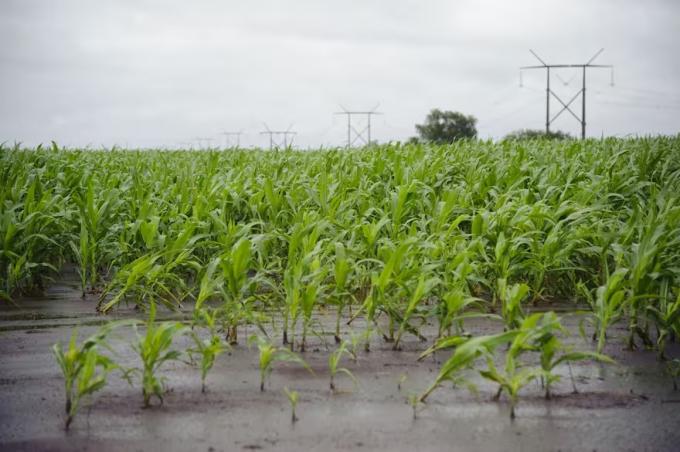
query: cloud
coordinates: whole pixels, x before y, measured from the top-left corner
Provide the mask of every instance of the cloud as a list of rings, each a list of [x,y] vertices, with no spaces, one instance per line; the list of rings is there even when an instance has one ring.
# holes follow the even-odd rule
[[[608,86],[609,72],[595,70],[588,74],[588,118],[590,134],[678,133],[680,61],[672,57],[680,40],[680,3],[669,1],[490,1],[356,1],[339,3],[312,1],[137,1],[103,2],[12,0],[0,2],[0,86],[0,140],[18,140],[31,145],[55,139],[67,145],[177,146],[200,136],[220,139],[221,130],[244,130],[243,145],[265,146],[268,142],[259,134],[263,121],[273,128],[295,127],[299,146],[343,145],[346,131],[344,119],[333,114],[340,106],[366,110],[379,102],[383,115],[374,119],[373,135],[382,141],[408,138],[431,107],[453,109],[477,116],[482,137],[498,137],[519,127],[544,127],[544,73],[525,73],[525,88],[518,87],[518,66],[536,62],[527,49],[532,47],[549,61],[583,62],[602,46],[607,49],[597,61],[616,64],[616,87]],[[565,70],[560,75],[569,85],[553,80],[554,89],[567,99],[580,88],[580,75]],[[554,126],[576,134],[579,124],[565,113]]]

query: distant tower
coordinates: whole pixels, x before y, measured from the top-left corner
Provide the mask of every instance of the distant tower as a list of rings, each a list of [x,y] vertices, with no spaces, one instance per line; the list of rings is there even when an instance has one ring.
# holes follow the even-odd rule
[[[346,146],[349,150],[357,141],[363,142],[364,145],[371,145],[371,119],[372,115],[383,114],[376,111],[378,105],[371,110],[369,111],[350,111],[341,106],[343,111],[333,113],[337,115],[347,115],[347,137]],[[360,130],[358,130],[352,125],[352,116],[366,116],[366,127]]]
[[[613,85],[613,65],[596,65],[591,63],[605,50],[601,48],[586,64],[548,64],[531,49],[529,50],[539,61],[542,65],[520,67],[520,87],[521,85],[521,71],[529,69],[546,69],[546,133],[550,133],[550,126],[566,109],[581,125],[581,136],[584,140],[586,136],[586,68],[610,68],[611,72],[611,79],[610,83]],[[568,102],[564,102],[550,87],[550,70],[554,68],[578,68],[582,69],[582,87]],[[552,117],[550,115],[550,99],[552,95],[563,107]],[[580,117],[569,107],[580,95],[582,103],[582,109]]]

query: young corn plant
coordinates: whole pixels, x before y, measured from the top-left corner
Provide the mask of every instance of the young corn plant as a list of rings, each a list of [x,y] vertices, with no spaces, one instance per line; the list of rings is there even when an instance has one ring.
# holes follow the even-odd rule
[[[322,251],[323,241],[321,236],[327,225],[325,221],[321,220],[314,214],[305,213],[300,221],[294,222],[289,235],[283,238],[288,244],[286,265],[283,274],[283,287],[285,295],[285,302],[283,306],[283,345],[290,344],[293,350],[295,345],[294,337],[296,332],[297,321],[305,308],[303,301],[307,305],[316,303],[315,299],[311,297],[313,291],[319,291],[320,265],[314,270],[310,269],[311,265],[319,258]],[[292,336],[289,342],[289,328]]]
[[[255,281],[250,279],[248,274],[252,261],[252,244],[250,240],[242,238],[233,245],[230,251],[221,256],[220,264],[224,285],[223,296],[228,332],[227,339],[230,344],[238,344],[238,326],[243,319],[248,317],[249,308],[248,303],[250,299],[253,285]]]
[[[636,349],[635,336],[639,337],[646,346],[651,346],[652,342],[647,329],[640,325],[640,314],[644,314],[644,308],[650,304],[645,302],[657,292],[659,284],[657,280],[664,269],[673,266],[672,261],[664,261],[663,251],[666,247],[673,249],[673,241],[677,242],[678,229],[673,235],[668,229],[663,212],[656,212],[656,205],[646,218],[641,218],[637,215],[633,215],[630,220],[635,222],[630,226],[630,233],[638,235],[638,239],[630,245],[630,250],[623,254],[629,271],[627,284],[630,288],[631,296],[627,303],[629,326],[628,349]],[[675,236],[670,241],[667,236]]]
[[[355,385],[357,384],[357,380],[351,371],[344,367],[340,367],[340,362],[344,354],[347,354],[351,356],[351,352],[347,348],[347,343],[343,341],[338,348],[329,355],[329,361],[328,359],[329,367],[330,381],[329,386],[331,391],[335,392],[336,388],[335,381],[336,374],[340,372],[344,373],[352,379]]]
[[[582,284],[579,286],[581,291],[585,296],[592,309],[592,319],[589,321],[594,324],[595,330],[593,337],[597,339],[596,353],[602,353],[606,342],[606,336],[607,330],[611,324],[615,322],[622,316],[626,301],[626,294],[624,278],[628,271],[626,268],[617,268],[607,279],[606,284],[597,288],[595,292],[595,296]]]
[[[486,355],[487,368],[480,371],[480,376],[497,383],[499,387],[494,399],[498,399],[503,392],[507,393],[510,400],[510,418],[515,419],[515,410],[521,389],[542,375],[541,369],[534,367],[524,367],[520,360],[521,355],[536,348],[536,344],[540,339],[553,334],[554,330],[559,327],[559,321],[553,313],[542,314],[537,312],[525,318],[518,329],[514,330],[516,333],[513,338],[505,358],[505,363],[502,370],[497,368],[492,355]]]
[[[332,298],[333,298],[337,306],[335,333],[334,338],[336,343],[341,343],[340,332],[340,328],[341,318],[348,300],[352,297],[348,286],[352,271],[352,263],[348,257],[345,245],[341,241],[334,244],[335,255],[333,276],[335,285]]]
[[[217,323],[219,314],[219,310],[215,309],[208,309],[200,308],[198,312],[194,311],[196,316],[199,317],[195,321],[197,326],[202,326],[208,331],[208,338],[203,338],[194,330],[191,331],[191,337],[195,345],[193,348],[187,349],[191,356],[196,355],[200,357],[201,379],[201,392],[205,394],[206,388],[205,382],[208,373],[212,368],[217,357],[224,352],[229,349],[229,345],[224,342],[217,331]]]
[[[120,322],[113,322],[100,328],[98,332],[86,339],[78,346],[77,341],[77,330],[73,331],[66,350],[63,349],[61,343],[56,343],[52,349],[57,362],[64,378],[66,401],[65,406],[66,419],[64,428],[68,429],[79,409],[82,398],[92,394],[106,386],[107,376],[112,370],[120,368],[111,359],[99,352],[99,345],[104,345],[107,337],[113,329],[124,324]]]
[[[156,314],[156,304],[152,301],[150,305],[149,317],[146,323],[146,330],[143,337],[136,330],[137,342],[132,346],[142,362],[142,382],[143,404],[145,408],[150,406],[152,396],[158,397],[159,403],[163,404],[164,382],[162,377],[158,375],[160,369],[166,362],[177,360],[181,357],[181,351],[171,349],[174,337],[186,330],[185,326],[178,322],[162,322],[157,324],[155,320]]]
[[[256,344],[258,348],[259,352],[260,387],[260,391],[265,391],[265,383],[270,376],[273,370],[273,365],[278,362],[291,362],[299,364],[313,374],[312,370],[304,360],[296,354],[287,348],[283,347],[277,347],[273,345],[267,340],[257,335],[251,335],[248,341],[249,345]]]
[[[307,334],[311,324],[313,311],[323,293],[324,287],[323,282],[327,271],[321,265],[320,259],[316,256],[309,266],[309,274],[304,277],[304,287],[302,295],[303,330],[300,351],[305,352]]]
[[[496,284],[491,287],[493,291],[493,303],[500,298],[501,300],[508,295],[505,291],[508,279],[520,271],[520,266],[518,262],[522,259],[522,255],[518,244],[521,243],[521,237],[514,237],[506,238],[505,233],[501,231],[498,235],[494,249],[494,261],[490,263],[492,273],[496,278],[495,280]]]
[[[516,328],[520,325],[524,318],[524,314],[522,308],[522,301],[529,291],[529,286],[525,284],[515,284],[509,287],[506,279],[500,278],[497,282],[498,291],[501,304],[501,313],[507,329],[511,330]]]
[[[68,242],[79,266],[78,271],[80,277],[81,283],[82,298],[85,298],[89,273],[93,271],[90,262],[93,261],[90,243],[90,238],[83,218],[81,224],[79,238],[79,247],[72,241]]]
[[[571,362],[578,361],[591,360],[614,365],[615,361],[605,355],[598,353],[586,351],[572,351],[564,346],[555,333],[560,332],[567,333],[553,312],[545,315],[554,316],[555,320],[549,319],[548,324],[553,324],[556,331],[548,331],[542,336],[537,339],[537,346],[540,354],[541,372],[541,377],[545,390],[545,399],[551,399],[551,385],[559,381],[561,377],[553,371],[559,366],[564,363],[570,364]]]
[[[107,312],[127,297],[133,295],[136,306],[144,309],[146,304],[160,302],[170,309],[176,309],[181,306],[181,302],[191,294],[191,289],[187,288],[186,280],[194,280],[193,273],[198,271],[202,266],[194,256],[197,243],[204,238],[205,234],[195,234],[196,224],[192,221],[187,220],[180,228],[175,238],[169,241],[163,249],[146,253],[121,267],[102,293],[99,298],[98,310],[103,313]],[[117,289],[116,295],[109,299],[108,294]]]
[[[480,318],[488,318],[498,320],[503,320],[500,315],[483,312],[483,304],[484,300],[467,295],[464,291],[454,287],[454,288],[443,295],[437,306],[437,315],[439,325],[437,339],[453,335],[451,330],[455,328],[456,335],[464,335],[464,321],[467,319]]]
[[[284,319],[282,345],[289,345],[292,351],[294,349],[296,325],[300,314],[300,308],[302,301],[302,294],[303,290],[301,281],[303,269],[301,262],[293,264],[289,261],[283,276],[283,284],[285,295],[283,315]]]
[[[44,288],[43,282],[51,271],[57,274],[63,255],[60,238],[69,236],[71,226],[68,222],[72,209],[67,205],[68,199],[54,193],[41,182],[40,178],[30,176],[22,166],[14,168],[1,165],[0,178],[3,182],[0,194],[0,269],[0,298],[12,302],[12,298],[16,292],[24,292]]]
[[[63,373],[65,379],[66,391],[66,415],[65,428],[68,429],[79,408],[81,399],[103,388],[106,384],[107,374],[116,367],[107,357],[98,353],[96,347],[91,347],[78,358],[76,360],[77,364],[74,365],[72,358],[68,356],[72,353],[72,348],[65,354],[55,346],[54,351]]]
[[[326,274],[326,269],[322,267],[319,255],[321,247],[317,246],[313,250],[302,257],[296,258],[294,262],[289,262],[284,274],[285,307],[284,322],[284,344],[288,342],[288,337],[287,333],[290,328],[290,348],[294,350],[296,329],[298,320],[302,316],[303,329],[300,347],[300,352],[305,350],[307,334],[311,324],[313,311],[324,291],[324,281]]]
[[[371,273],[371,285],[370,290],[362,306],[354,315],[350,322],[363,312],[365,316],[368,327],[374,323],[377,327],[376,316],[380,311],[388,311],[390,304],[390,291],[395,290],[399,287],[400,265],[402,261],[414,242],[413,240],[405,240],[398,246],[392,250],[384,249],[388,254],[381,271]],[[393,341],[394,323],[394,316],[390,316],[389,336],[385,336],[386,340]],[[365,350],[370,351],[370,345],[368,341],[365,344]]]
[[[650,304],[646,306],[647,316],[653,320],[656,325],[658,330],[656,343],[657,347],[659,360],[664,361],[668,359],[665,352],[667,340],[671,337],[680,338],[680,290],[675,301],[669,301],[667,296],[661,297],[657,305]]]
[[[423,359],[436,351],[448,348],[455,347],[453,354],[441,367],[438,375],[433,383],[420,396],[420,401],[424,403],[428,396],[445,381],[450,381],[455,385],[464,384],[473,389],[472,383],[463,374],[465,370],[471,369],[479,357],[491,357],[496,348],[513,340],[518,333],[514,331],[508,331],[500,334],[472,337],[453,336],[441,339],[433,346],[420,355],[419,360]]]
[[[221,260],[219,257],[211,260],[206,267],[206,268],[201,277],[199,285],[199,292],[194,307],[195,320],[201,320],[207,312],[202,310],[203,304],[212,297],[220,293],[220,287],[225,283],[221,277],[215,275],[217,268]]]
[[[425,402],[421,401],[421,398],[418,393],[412,393],[407,396],[407,402],[411,407],[413,420],[417,419],[418,412],[422,410],[421,405]]]
[[[408,378],[407,373],[406,375],[405,373],[400,375],[397,381],[397,389],[400,393],[402,388],[402,387]]]
[[[456,326],[456,335],[461,335],[463,331],[463,324],[465,319],[479,317],[491,317],[498,318],[498,316],[484,313],[482,304],[484,300],[470,295],[467,279],[473,272],[473,267],[470,262],[470,253],[467,248],[456,253],[447,264],[445,277],[440,286],[442,293],[435,309],[435,313],[438,323],[437,339],[447,336],[451,336],[453,327]]]
[[[402,256],[401,261],[395,266],[386,290],[382,292],[383,296],[379,307],[381,312],[385,313],[388,318],[388,326],[387,333],[383,333],[384,341],[395,343],[399,328],[403,328],[402,333],[406,331],[423,341],[427,340],[412,323],[407,321],[416,317],[423,319],[426,314],[420,307],[421,303],[440,282],[439,278],[434,276],[427,278],[419,288],[418,279],[425,275],[430,276],[437,265],[433,263],[427,263],[423,266],[423,260],[427,259],[423,250],[431,246],[430,242],[412,226],[407,236],[401,239],[399,247],[406,246],[406,251]],[[420,297],[416,292],[425,290]],[[403,300],[410,300],[408,304],[404,305]],[[404,315],[408,315],[408,320],[404,320]]]
[[[399,350],[402,336],[406,330],[414,330],[414,328],[408,323],[416,311],[420,302],[432,292],[442,281],[436,277],[426,278],[425,274],[421,274],[416,287],[412,292],[409,302],[403,315],[402,319],[393,347],[394,350]]]
[[[299,401],[299,393],[294,390],[290,390],[286,387],[284,387],[284,392],[286,395],[290,405],[291,409],[291,423],[295,424],[299,419],[296,414],[296,408]]]
[[[98,266],[104,261],[105,254],[113,252],[109,248],[112,244],[109,236],[106,222],[109,220],[119,201],[117,197],[117,190],[107,189],[102,190],[102,195],[98,200],[95,195],[94,179],[89,177],[85,194],[76,194],[74,199],[79,209],[80,219],[80,234],[78,247],[71,241],[70,245],[79,263],[79,271],[81,279],[83,295],[85,294],[87,282],[93,290],[99,278]]]
[[[153,287],[156,279],[160,272],[160,265],[156,263],[162,256],[159,254],[145,254],[122,267],[101,294],[97,308],[101,313],[106,313],[124,299],[127,294],[136,291],[140,292],[137,297],[140,303],[149,293],[153,294]],[[116,288],[119,288],[118,292],[109,300],[107,300],[108,293]]]
[[[530,274],[532,300],[535,304],[541,298],[545,290],[554,288],[547,285],[549,276],[581,270],[572,260],[575,253],[575,249],[580,243],[573,231],[577,229],[581,221],[586,218],[588,212],[585,208],[574,212],[561,220],[550,219],[551,223],[554,222],[546,233],[534,234],[530,239],[531,246],[530,257],[525,262]],[[558,208],[569,212],[569,202]]]

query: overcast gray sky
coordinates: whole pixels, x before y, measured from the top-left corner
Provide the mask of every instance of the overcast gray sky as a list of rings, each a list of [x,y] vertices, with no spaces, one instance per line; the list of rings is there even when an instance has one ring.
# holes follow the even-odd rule
[[[480,137],[499,137],[516,128],[543,128],[545,109],[545,71],[525,72],[523,88],[519,87],[519,66],[537,63],[527,49],[532,48],[548,63],[584,63],[602,46],[605,50],[596,62],[615,65],[615,86],[609,86],[609,70],[588,71],[588,135],[680,133],[680,0],[452,1],[421,0],[361,1],[280,0],[258,1],[141,1],[1,0],[0,15],[0,141],[20,141],[30,146],[53,139],[67,146],[177,147],[198,137],[214,138],[213,145],[224,144],[220,131],[243,129],[242,145],[264,146],[269,143],[260,133],[264,121],[273,129],[287,129],[292,123],[298,147],[343,146],[346,134],[345,118],[332,115],[342,105],[349,109],[369,109],[378,104],[384,115],[374,118],[373,136],[380,141],[403,140],[415,134],[414,127],[434,106],[477,116]],[[556,92],[567,99],[580,88],[580,73],[565,69],[552,81]],[[578,134],[579,126],[574,118],[564,113],[552,127]]]

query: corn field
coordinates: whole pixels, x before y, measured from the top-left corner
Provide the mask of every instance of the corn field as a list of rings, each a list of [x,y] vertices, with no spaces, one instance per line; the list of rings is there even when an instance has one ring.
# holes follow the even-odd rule
[[[456,350],[431,388],[420,397],[423,401],[442,379],[457,380],[457,371],[484,357],[488,367],[481,373],[514,401],[525,381],[541,377],[549,383],[560,325],[557,316],[537,313],[558,306],[587,312],[585,330],[593,340],[594,351],[563,358],[608,360],[602,353],[610,326],[625,321],[628,347],[653,347],[663,361],[667,344],[680,338],[680,137],[570,141],[464,141],[449,145],[388,145],[355,150],[279,151],[190,151],[72,150],[53,147],[32,149],[0,147],[0,236],[3,242],[0,257],[1,296],[8,304],[42,290],[69,268],[78,271],[83,295],[94,299],[92,308],[107,314],[121,305],[136,305],[146,313],[160,305],[172,310],[191,309],[200,324],[208,325],[212,340],[195,339],[204,361],[204,377],[222,346],[212,349],[223,333],[230,344],[238,343],[239,326],[276,320],[285,345],[302,352],[316,328],[315,313],[332,313],[337,343],[341,341],[340,327],[360,318],[367,329],[361,343],[368,351],[371,333],[399,349],[406,337],[430,340],[421,333],[422,325],[434,325],[437,335],[424,355],[449,347]],[[466,337],[464,321],[479,316],[500,321],[497,335]],[[531,368],[520,375],[516,358],[539,343],[542,348],[542,368]],[[509,347],[504,368],[494,365],[492,351],[503,343]]]

